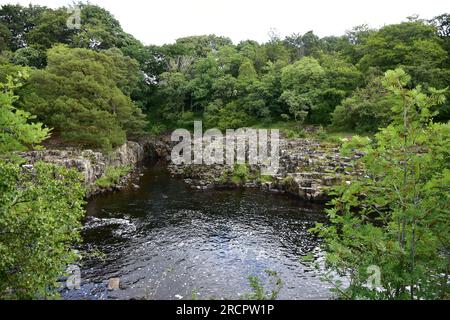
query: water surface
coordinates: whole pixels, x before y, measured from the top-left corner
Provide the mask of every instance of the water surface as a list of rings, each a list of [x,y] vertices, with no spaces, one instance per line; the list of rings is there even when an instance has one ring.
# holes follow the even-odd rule
[[[308,231],[316,221],[323,219],[322,206],[309,204],[286,196],[252,189],[199,191],[192,189],[181,180],[170,178],[163,164],[155,164],[142,171],[138,189],[133,188],[96,197],[89,202],[87,208],[88,215],[83,233],[84,244],[82,248],[96,254],[84,260],[82,268],[83,288],[91,290],[97,285],[97,298],[128,299],[135,298],[158,299],[191,299],[194,295],[200,299],[223,298],[238,299],[250,291],[248,276],[259,276],[263,282],[268,281],[264,270],[276,271],[284,283],[279,299],[326,299],[330,297],[329,287],[322,282],[316,270],[301,260],[301,256],[312,253],[320,259],[321,255],[316,237]],[[104,284],[112,277],[120,277],[122,290],[105,293]]]

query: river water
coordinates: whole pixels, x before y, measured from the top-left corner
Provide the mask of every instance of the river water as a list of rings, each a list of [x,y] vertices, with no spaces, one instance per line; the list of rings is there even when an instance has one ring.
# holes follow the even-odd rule
[[[181,180],[171,178],[163,164],[152,164],[142,171],[138,189],[134,188],[95,197],[87,205],[88,216],[85,222],[82,250],[91,253],[83,260],[81,270],[82,290],[65,291],[63,295],[66,299],[193,299],[240,299],[251,292],[248,277],[256,275],[269,292],[272,288],[265,270],[275,271],[284,283],[279,293],[278,299],[330,299],[329,286],[322,281],[320,272],[300,257],[313,254],[317,261],[322,259],[317,238],[307,230],[323,218],[323,207],[307,203],[281,195],[250,189],[201,191],[192,189]],[[107,292],[106,283],[112,277],[120,277],[121,290]]]

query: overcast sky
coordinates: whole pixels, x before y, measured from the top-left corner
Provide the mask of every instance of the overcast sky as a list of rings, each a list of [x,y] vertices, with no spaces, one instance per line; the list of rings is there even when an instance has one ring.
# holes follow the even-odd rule
[[[329,35],[341,35],[356,25],[367,24],[373,27],[377,27],[406,20],[407,17],[417,13],[423,18],[430,18],[442,13],[450,13],[450,0],[444,0],[279,0],[121,0],[89,0],[93,4],[97,4],[109,10],[121,22],[123,29],[146,44],[159,44],[170,43],[178,38],[191,35],[212,34],[228,36],[236,43],[242,40],[250,39],[263,42],[268,40],[268,34],[271,29],[275,29],[282,37],[294,33],[303,33],[312,30],[321,37]],[[0,4],[11,3],[27,4],[31,3],[54,7],[71,4],[73,0],[0,0]]]

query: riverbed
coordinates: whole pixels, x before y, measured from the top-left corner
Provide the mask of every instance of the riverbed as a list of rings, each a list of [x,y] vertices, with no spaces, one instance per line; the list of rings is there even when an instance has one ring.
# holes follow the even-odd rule
[[[278,299],[331,299],[330,286],[321,280],[321,272],[314,268],[314,262],[320,262],[323,258],[317,237],[308,231],[316,222],[324,220],[323,206],[302,201],[280,194],[275,194],[255,189],[211,190],[194,190],[182,180],[171,178],[164,163],[153,163],[142,169],[138,184],[120,192],[110,193],[94,197],[87,204],[87,213],[82,234],[83,243],[80,249],[86,254],[81,264],[82,290],[65,290],[63,298],[74,299],[242,299],[252,292],[248,277],[258,277],[269,293],[273,288],[265,270],[274,271],[283,283]],[[107,291],[107,281],[112,278],[120,278],[120,290]],[[306,261],[303,256],[314,257],[313,261]]]

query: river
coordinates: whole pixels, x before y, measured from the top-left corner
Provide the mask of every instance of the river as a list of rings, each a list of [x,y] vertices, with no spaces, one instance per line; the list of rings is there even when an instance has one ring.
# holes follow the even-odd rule
[[[64,291],[63,298],[72,299],[240,299],[251,292],[248,276],[257,276],[269,292],[272,288],[265,270],[275,271],[284,283],[279,293],[278,299],[327,299],[331,297],[329,286],[320,279],[321,275],[312,264],[301,259],[302,256],[313,254],[315,261],[323,260],[317,237],[308,231],[316,222],[324,219],[323,207],[278,194],[274,194],[254,189],[212,190],[193,190],[181,180],[171,178],[162,163],[155,163],[142,170],[138,188],[131,188],[118,192],[101,195],[91,199],[87,205],[87,216],[82,234],[83,240],[82,251],[91,253],[81,263],[82,290]],[[112,277],[120,278],[121,290],[107,292],[106,283]]]

